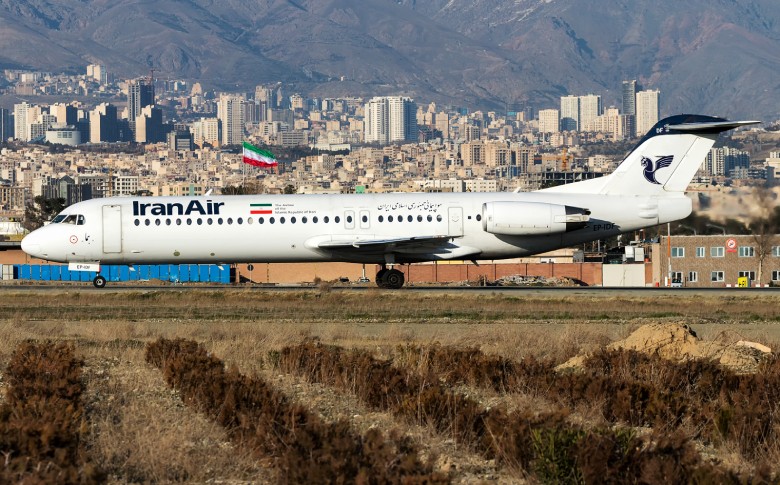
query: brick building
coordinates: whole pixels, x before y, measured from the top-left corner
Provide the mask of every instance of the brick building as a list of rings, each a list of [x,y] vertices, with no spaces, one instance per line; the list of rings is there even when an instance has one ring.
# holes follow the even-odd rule
[[[662,237],[654,259],[659,262],[657,266],[657,280],[663,285],[667,281],[671,265],[672,280],[680,281],[684,287],[718,287],[737,286],[738,278],[747,276],[753,285],[780,285],[780,234],[765,238],[766,253],[761,270],[759,270],[760,246],[758,239],[752,235],[696,235],[694,236],[680,236]]]

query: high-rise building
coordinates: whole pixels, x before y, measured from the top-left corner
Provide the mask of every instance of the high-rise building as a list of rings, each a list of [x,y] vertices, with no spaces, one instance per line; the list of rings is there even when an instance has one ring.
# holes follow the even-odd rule
[[[660,94],[660,90],[645,90],[637,93],[636,98],[636,130],[637,136],[643,136],[660,120],[660,101],[659,103]]]
[[[222,136],[220,119],[215,118],[201,118],[201,119],[192,123],[191,128],[193,136],[193,143],[202,148],[206,144],[213,146],[220,146]]]
[[[581,129],[580,118],[580,98],[573,95],[570,95],[561,97],[560,122],[559,126],[561,131],[577,131]]]
[[[581,131],[583,127],[595,121],[597,117],[601,116],[602,112],[602,103],[601,96],[592,94],[579,97],[579,126]]]
[[[136,130],[135,125],[136,119],[141,113],[141,111],[144,107],[153,105],[155,102],[154,86],[152,80],[148,78],[139,78],[128,82],[128,94],[127,119],[134,139]]]
[[[636,80],[629,80],[627,81],[623,81],[622,86],[622,115],[636,115],[636,104],[637,82]]]
[[[87,72],[86,70],[87,77],[96,82],[100,84],[108,84],[108,74],[105,66],[97,64],[92,64],[87,66]]]
[[[120,129],[118,123],[116,106],[106,103],[102,103],[90,112],[90,137],[89,141],[92,143],[111,142],[118,141]]]
[[[416,140],[418,135],[416,114],[417,108],[413,100],[407,97],[391,96],[387,97],[374,97],[365,105],[364,126],[365,142],[384,144]]]
[[[539,133],[555,133],[559,132],[559,111],[554,109],[548,109],[544,110],[540,110],[538,114],[539,118]]]
[[[61,103],[55,103],[49,107],[49,113],[55,117],[57,123],[68,125],[76,125],[78,121],[78,109],[74,106]]]
[[[5,141],[14,136],[14,132],[13,117],[10,111],[4,108],[0,108],[0,141]]]
[[[28,129],[28,112],[32,110],[35,107],[25,102],[14,105],[14,134],[15,138],[24,141],[28,141],[27,135]]]
[[[165,140],[165,135],[163,127],[162,110],[154,105],[143,107],[140,113],[136,118],[135,123],[135,141],[138,143],[157,143]]]
[[[222,131],[222,136],[221,141],[222,145],[236,145],[241,144],[244,138],[245,112],[244,102],[244,97],[239,95],[222,94],[218,102],[217,118],[221,121]]]

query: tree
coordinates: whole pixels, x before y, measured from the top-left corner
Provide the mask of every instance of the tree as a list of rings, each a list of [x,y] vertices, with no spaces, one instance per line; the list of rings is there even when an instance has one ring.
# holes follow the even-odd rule
[[[295,188],[292,184],[289,184],[284,187],[283,192],[285,194],[294,194],[296,193],[296,189]]]
[[[42,196],[36,196],[32,205],[27,206],[25,210],[25,216],[23,224],[24,228],[31,231],[44,225],[44,223],[50,220],[57,214],[63,210],[66,206],[66,202],[64,198],[46,198]]]
[[[773,246],[778,244],[778,240],[777,233],[780,228],[780,209],[776,205],[776,195],[765,187],[761,187],[755,192],[756,214],[749,224],[752,236],[756,245],[755,254],[758,261],[757,278],[757,282],[761,284],[763,277],[763,265],[766,257],[770,255]]]

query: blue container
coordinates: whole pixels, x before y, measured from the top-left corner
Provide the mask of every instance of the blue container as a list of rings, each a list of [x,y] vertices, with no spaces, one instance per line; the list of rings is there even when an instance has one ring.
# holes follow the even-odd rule
[[[179,274],[178,273],[179,281],[182,282],[189,282],[190,280],[189,265],[183,264],[178,266],[178,270]]]
[[[71,273],[68,267],[68,266],[63,265],[60,269],[60,280],[63,281],[71,281]]]
[[[199,271],[199,281],[204,282],[209,282],[210,280],[210,266],[212,265],[199,265],[198,269]]]
[[[149,268],[149,279],[160,279],[160,265],[150,265]]]
[[[61,281],[61,272],[62,266],[60,265],[51,265],[49,269],[50,273],[49,277],[51,281]]]
[[[39,280],[41,279],[40,275],[41,267],[40,265],[30,265],[30,279],[35,280]]]
[[[80,271],[76,273],[80,274],[79,275],[79,280],[83,282],[88,282],[93,280],[97,273],[93,272],[84,271]]]
[[[40,279],[43,281],[49,281],[51,280],[51,276],[50,265],[41,265],[40,270]]]
[[[118,275],[119,281],[129,281],[130,279],[130,270],[129,266],[125,266],[123,265],[118,267]]]
[[[199,269],[197,264],[190,264],[189,267],[190,276],[189,280],[193,282],[197,282],[200,281],[199,274]]]

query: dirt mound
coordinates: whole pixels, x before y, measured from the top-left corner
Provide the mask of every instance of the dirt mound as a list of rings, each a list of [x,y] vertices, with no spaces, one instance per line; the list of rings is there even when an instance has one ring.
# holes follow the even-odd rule
[[[712,360],[737,373],[751,373],[756,371],[761,361],[770,353],[771,349],[759,343],[723,338],[717,340],[705,341],[698,337],[693,329],[686,324],[660,323],[643,325],[625,339],[607,345],[607,350],[632,350],[674,361],[685,361],[695,359]],[[558,366],[557,371],[581,367],[588,355],[579,355]]]

